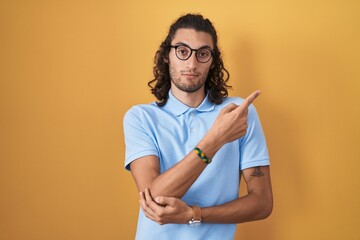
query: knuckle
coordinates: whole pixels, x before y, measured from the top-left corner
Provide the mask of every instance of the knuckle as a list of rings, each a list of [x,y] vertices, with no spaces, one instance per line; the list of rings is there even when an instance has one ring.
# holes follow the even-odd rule
[[[159,217],[163,217],[164,215],[164,211],[160,210],[158,215]]]
[[[231,103],[227,106],[231,107],[235,107],[237,105],[235,103]]]
[[[245,117],[244,117],[240,119],[240,124],[242,127],[245,123],[246,124],[247,121]]]
[[[164,216],[164,211],[163,210],[159,210],[158,212],[157,210],[157,214],[160,218]]]
[[[237,107],[237,105],[233,103],[231,103],[228,105],[224,108],[223,107],[223,111],[225,108],[225,112],[226,111],[233,109]]]

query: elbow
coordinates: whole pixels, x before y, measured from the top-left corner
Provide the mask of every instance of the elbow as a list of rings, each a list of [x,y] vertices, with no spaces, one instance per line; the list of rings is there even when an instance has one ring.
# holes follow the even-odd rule
[[[265,219],[269,217],[271,214],[273,210],[273,199],[271,198],[272,199],[268,199],[263,202],[262,206],[261,210],[262,209],[259,215],[259,220]]]
[[[163,196],[170,197],[175,197],[180,199],[182,196],[183,195],[175,194],[171,194],[169,190],[157,187],[157,186],[152,185],[148,187],[150,193],[152,198],[155,199],[157,197]]]
[[[151,185],[147,187],[149,190],[153,199],[154,199],[157,197],[164,196],[169,197],[173,197],[181,199],[185,193],[182,194],[178,192],[171,189],[170,187],[164,186],[164,184],[160,185],[161,184],[156,184],[152,183]]]
[[[273,208],[272,202],[270,205],[269,203],[268,207],[267,205],[263,212],[263,218],[261,219],[265,219],[267,218],[271,215]]]
[[[148,188],[150,196],[154,199],[159,196],[161,196],[161,193],[156,187],[150,186]]]

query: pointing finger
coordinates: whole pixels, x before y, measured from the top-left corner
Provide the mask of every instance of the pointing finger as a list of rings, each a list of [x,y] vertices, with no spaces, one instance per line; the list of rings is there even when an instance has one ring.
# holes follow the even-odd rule
[[[252,103],[261,93],[261,91],[260,90],[256,90],[256,91],[252,93],[252,94],[247,97],[248,107],[251,103],[252,105]]]
[[[260,94],[261,92],[260,90],[256,90],[256,91],[249,95],[240,106],[240,107],[244,109],[245,108],[249,107],[253,102]]]

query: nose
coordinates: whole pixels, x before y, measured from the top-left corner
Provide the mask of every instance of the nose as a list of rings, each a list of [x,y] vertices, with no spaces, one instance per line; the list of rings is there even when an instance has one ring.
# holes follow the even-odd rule
[[[189,59],[186,60],[186,64],[189,68],[194,69],[196,69],[197,63],[198,65],[198,60],[196,58],[196,52],[192,52],[192,53]]]

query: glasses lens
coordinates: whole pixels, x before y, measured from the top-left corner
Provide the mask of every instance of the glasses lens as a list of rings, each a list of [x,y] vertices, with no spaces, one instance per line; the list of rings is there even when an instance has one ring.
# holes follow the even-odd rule
[[[208,49],[199,49],[196,54],[197,60],[200,62],[204,62],[202,63],[209,61],[211,57],[211,51]]]
[[[192,51],[191,50],[191,49],[185,46],[178,46],[176,49],[176,54],[179,59],[184,60],[188,59]]]

